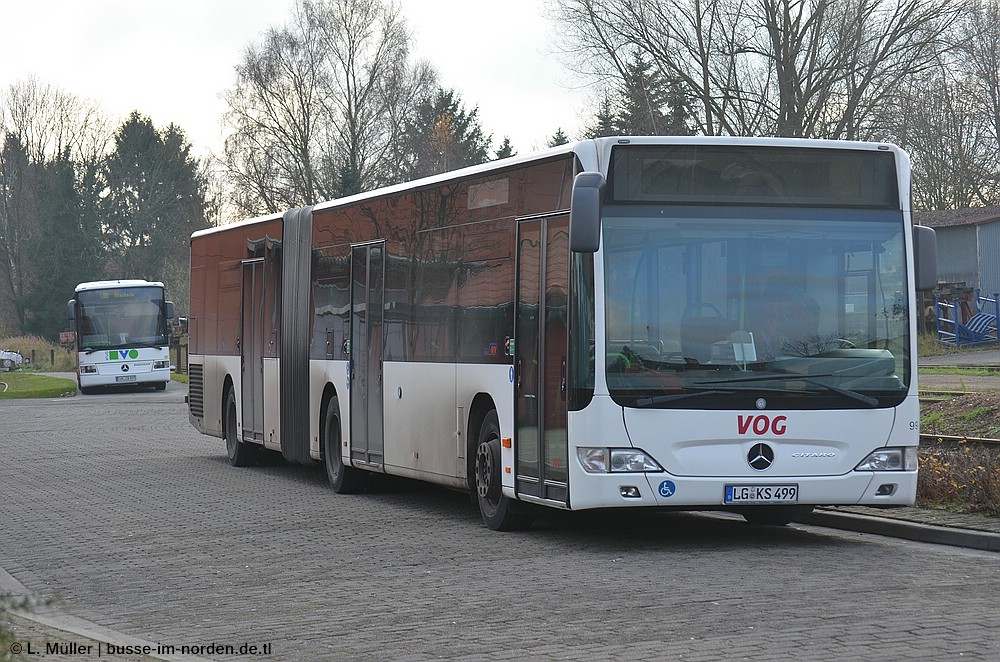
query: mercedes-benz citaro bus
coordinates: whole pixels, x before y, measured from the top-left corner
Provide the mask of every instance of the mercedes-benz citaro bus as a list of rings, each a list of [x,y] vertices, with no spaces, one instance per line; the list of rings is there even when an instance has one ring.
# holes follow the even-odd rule
[[[336,492],[358,491],[372,472],[410,477],[472,492],[487,526],[501,530],[527,526],[536,508],[651,507],[738,512],[751,523],[784,524],[822,504],[890,506],[914,504],[917,480],[918,409],[915,292],[935,286],[936,266],[934,231],[911,225],[909,160],[892,144],[791,139],[639,137],[588,140],[196,233],[191,237],[190,420],[200,432],[224,438],[233,465],[252,465],[265,447],[301,463],[322,462]]]

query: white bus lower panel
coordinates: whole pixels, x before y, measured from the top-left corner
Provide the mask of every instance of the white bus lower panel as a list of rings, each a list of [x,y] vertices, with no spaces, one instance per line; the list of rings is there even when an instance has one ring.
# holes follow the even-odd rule
[[[762,505],[856,505],[893,506],[912,505],[916,495],[917,471],[853,472],[840,476],[784,476],[767,479],[740,477],[679,477],[664,473],[620,473],[590,474],[578,469],[572,474],[570,504],[572,509],[615,507],[656,506],[676,507],[694,510],[701,509],[735,508]]]

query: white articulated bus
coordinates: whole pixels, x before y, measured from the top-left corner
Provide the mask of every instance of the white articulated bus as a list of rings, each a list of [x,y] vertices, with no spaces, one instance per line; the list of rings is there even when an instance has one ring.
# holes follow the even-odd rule
[[[932,288],[936,279],[933,230],[911,226],[909,158],[894,145],[787,139],[635,137],[590,140],[194,234],[191,239],[190,420],[200,432],[224,438],[233,465],[254,464],[261,449],[279,450],[289,461],[323,463],[336,492],[357,491],[371,471],[410,477],[471,491],[489,528],[525,527],[538,506],[572,509],[639,506],[740,512],[751,523],[783,524],[820,504],[906,505],[914,503],[917,477],[918,412],[915,290]]]
[[[152,386],[159,390],[165,389],[170,377],[168,321],[173,318],[173,303],[165,300],[164,283],[133,279],[86,282],[75,286],[75,298],[68,301],[67,314],[74,333],[78,362],[78,384],[82,393],[92,393],[103,387],[116,386]]]

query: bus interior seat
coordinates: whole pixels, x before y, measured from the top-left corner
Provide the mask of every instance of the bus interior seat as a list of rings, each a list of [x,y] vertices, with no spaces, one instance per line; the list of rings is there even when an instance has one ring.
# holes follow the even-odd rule
[[[728,339],[730,334],[737,329],[737,321],[718,316],[692,315],[684,315],[681,320],[680,334],[681,354],[686,359],[693,359],[701,364],[708,363],[711,359],[712,353],[711,348],[713,343]]]

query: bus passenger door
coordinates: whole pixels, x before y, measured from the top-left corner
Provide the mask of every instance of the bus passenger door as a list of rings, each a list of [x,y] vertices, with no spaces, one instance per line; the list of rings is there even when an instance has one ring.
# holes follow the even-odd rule
[[[384,294],[384,241],[352,247],[351,278],[351,313],[349,346],[350,368],[350,450],[352,459],[375,465],[383,465],[383,446],[384,440],[383,419],[382,381]]]
[[[263,378],[264,334],[264,260],[260,258],[242,261],[243,282],[242,287],[241,354],[242,400],[242,426],[244,439],[262,441],[264,436],[263,413]]]
[[[567,329],[569,270],[568,214],[523,221],[518,223],[517,302],[515,314],[515,409],[516,488],[518,493],[565,503],[568,499],[568,458],[566,385]]]

